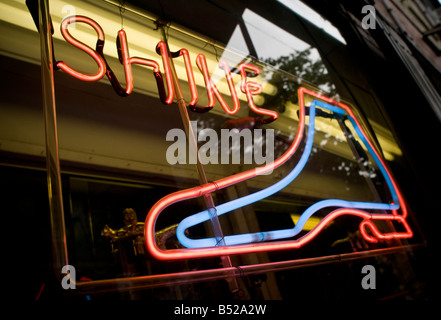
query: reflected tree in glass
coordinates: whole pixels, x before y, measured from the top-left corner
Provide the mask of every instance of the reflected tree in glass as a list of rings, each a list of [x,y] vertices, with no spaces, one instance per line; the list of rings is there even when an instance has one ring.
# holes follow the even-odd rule
[[[277,94],[271,95],[262,93],[265,99],[264,107],[271,108],[277,108],[279,112],[284,112],[284,105],[288,102],[297,103],[297,90],[302,85],[303,79],[310,83],[325,91],[328,95],[332,96],[336,94],[336,89],[326,68],[321,59],[314,58],[313,50],[316,49],[310,48],[300,51],[296,51],[289,55],[276,58],[266,58],[265,62],[275,68],[285,72],[278,72],[275,70],[268,70],[269,74],[269,82],[278,89]],[[296,81],[291,75],[300,80]]]

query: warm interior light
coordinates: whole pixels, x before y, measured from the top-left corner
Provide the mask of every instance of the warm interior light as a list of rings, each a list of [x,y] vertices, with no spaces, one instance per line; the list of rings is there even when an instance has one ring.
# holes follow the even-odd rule
[[[77,1],[74,6],[69,1],[51,1],[50,6],[52,20],[54,24],[54,39],[64,41],[59,26],[66,15],[76,14],[95,18],[102,28],[107,43],[104,47],[104,54],[108,57],[117,59],[116,40],[118,33],[121,29],[121,16],[117,6],[81,1]],[[153,16],[143,19],[126,11],[123,16],[124,22],[124,27],[128,40],[128,45],[131,55],[151,59],[161,64],[161,57],[156,54],[155,47],[160,39],[158,31],[154,31]],[[195,83],[200,88],[205,87],[204,78],[196,66],[196,55],[203,52],[206,58],[208,70],[221,95],[229,96],[230,89],[222,71],[219,67],[215,54],[203,48],[205,44],[199,36],[190,41],[190,37],[187,35],[181,39],[174,36],[170,45],[177,50],[185,47],[188,51],[188,55],[193,67]],[[23,0],[9,0],[0,3],[0,19],[8,23],[36,32],[36,27]],[[371,122],[386,160],[391,161],[402,154],[389,130],[378,124]],[[90,47],[94,47],[97,39],[95,30],[89,27],[82,27],[80,23],[71,30],[72,35]],[[1,49],[8,56],[12,55],[36,63],[40,57],[26,56],[32,54],[19,49],[10,47]],[[342,133],[335,124],[327,125],[326,120],[318,119],[317,127],[320,131],[321,124],[326,128],[326,132],[339,139],[343,138]],[[174,59],[175,68],[179,78],[183,81],[187,81],[188,66],[184,63],[184,59]],[[221,57],[229,62],[246,62],[241,54],[225,48]],[[277,94],[277,88],[270,83],[261,79],[253,79],[262,85],[264,93],[271,95]],[[302,15],[309,17],[317,14],[299,1],[292,1],[291,6],[297,5]],[[241,90],[237,90],[237,96],[240,101],[247,102],[247,96]],[[260,94],[253,97],[255,105],[259,106],[263,104],[263,98]],[[143,87],[134,85],[133,91],[152,94]],[[190,92],[187,96],[190,106],[194,101],[194,94]],[[240,80],[240,75],[233,74],[234,83],[238,84]],[[68,59],[69,57],[56,56],[58,60]],[[121,66],[112,64],[117,72]],[[171,29],[170,35],[180,33]],[[288,1],[284,0],[283,4],[288,5]],[[150,19],[150,25],[144,21]],[[134,68],[142,68],[135,64]],[[218,113],[219,109],[212,112]],[[316,21],[322,21],[321,17]]]
[[[311,216],[306,222],[303,227],[304,232],[305,231],[309,231],[313,229],[319,224],[321,220],[319,217]],[[301,215],[295,214],[290,214],[290,216],[295,225],[296,224],[299,222],[300,216]]]

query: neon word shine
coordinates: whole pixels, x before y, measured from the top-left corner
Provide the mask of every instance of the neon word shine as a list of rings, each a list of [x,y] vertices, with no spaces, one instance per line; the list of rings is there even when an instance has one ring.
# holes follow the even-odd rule
[[[218,66],[224,70],[233,103],[231,107],[227,104],[209,75],[205,56],[199,53],[196,58],[196,63],[204,78],[209,101],[206,106],[197,106],[198,94],[188,50],[182,49],[176,52],[169,52],[167,45],[164,41],[159,41],[156,47],[156,51],[162,58],[165,80],[165,86],[159,65],[155,60],[130,56],[126,33],[123,29],[118,32],[116,42],[119,60],[124,67],[126,87],[122,87],[107,62],[103,52],[105,41],[103,30],[100,25],[90,18],[83,16],[68,16],[62,22],[60,28],[63,36],[67,42],[88,54],[96,63],[99,70],[93,74],[88,74],[75,70],[63,61],[57,61],[54,66],[83,81],[98,81],[106,75],[115,91],[121,96],[127,96],[133,91],[134,83],[132,68],[133,63],[151,67],[156,81],[160,98],[163,103],[168,105],[174,101],[175,93],[171,69],[170,59],[174,59],[182,56],[184,61],[192,100],[188,103],[190,110],[197,112],[207,112],[215,106],[215,96],[226,113],[231,115],[237,113],[240,107],[239,99],[233,81],[231,71],[226,61],[220,61]],[[250,77],[256,76],[261,72],[258,67],[242,62],[238,67],[241,76],[240,89],[246,95],[250,108],[256,113],[266,117],[258,121],[261,125],[276,120],[278,116],[277,112],[257,107],[253,100],[253,96],[262,93],[262,84],[246,80]],[[96,32],[98,37],[95,50],[72,36],[68,29],[69,23],[80,22],[90,25]]]

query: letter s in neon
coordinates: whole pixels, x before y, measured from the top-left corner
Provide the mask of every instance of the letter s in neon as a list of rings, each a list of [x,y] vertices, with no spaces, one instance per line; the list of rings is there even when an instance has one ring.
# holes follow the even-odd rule
[[[104,37],[104,33],[101,27],[93,20],[89,18],[82,16],[69,16],[64,19],[61,24],[60,29],[63,36],[67,42],[76,47],[82,50],[89,55],[94,59],[98,66],[98,72],[94,74],[86,74],[75,70],[64,62],[62,61],[56,61],[55,66],[69,74],[81,80],[86,81],[96,81],[101,79],[105,75],[106,71],[106,64],[103,58],[96,51],[80,41],[76,39],[72,36],[68,30],[68,24],[75,22],[82,22],[88,24],[97,32],[98,38],[97,42],[97,46],[103,46],[105,41]]]

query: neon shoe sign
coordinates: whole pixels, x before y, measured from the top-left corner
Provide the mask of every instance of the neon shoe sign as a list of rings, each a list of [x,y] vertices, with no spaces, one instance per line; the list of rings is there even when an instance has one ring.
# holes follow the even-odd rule
[[[145,224],[145,235],[147,248],[155,258],[165,260],[172,260],[209,257],[225,255],[293,249],[300,248],[312,240],[333,220],[343,215],[351,215],[362,219],[359,227],[361,234],[366,241],[373,242],[383,239],[411,238],[413,233],[406,220],[407,216],[407,210],[401,194],[388,169],[351,110],[348,106],[302,87],[299,91],[299,124],[296,136],[288,150],[279,158],[272,163],[267,165],[196,187],[176,192],[164,197],[153,206],[147,216]],[[219,205],[215,208],[218,215],[224,214],[267,197],[279,191],[295,179],[302,170],[311,151],[315,128],[314,125],[316,106],[341,116],[345,115],[353,125],[357,134],[377,164],[386,181],[392,197],[392,203],[359,202],[336,199],[322,200],[309,207],[301,216],[294,228],[290,229],[235,235],[225,237],[225,246],[218,247],[214,238],[198,239],[190,239],[184,234],[186,229],[209,219],[208,211],[204,211],[185,218],[179,225],[177,231],[178,239],[187,249],[181,249],[163,250],[157,247],[154,236],[156,219],[164,209],[177,202],[202,196],[207,193],[214,192],[276,168],[286,162],[296,151],[303,137],[303,132],[305,128],[305,94],[315,98],[310,106],[309,115],[309,123],[305,148],[299,161],[290,173],[276,184],[252,194]],[[296,240],[262,242],[269,240],[276,240],[292,238],[301,232],[306,222],[314,213],[323,208],[336,208],[326,216],[309,232]],[[385,233],[380,232],[374,221],[394,221],[403,225],[404,231]],[[392,213],[371,213],[365,210],[384,210]]]
[[[385,164],[349,107],[341,103],[302,87],[299,91],[299,121],[296,136],[284,154],[271,163],[209,183],[170,194],[161,199],[150,209],[145,222],[145,231],[146,247],[155,258],[165,260],[196,258],[300,248],[312,240],[333,220],[343,215],[355,216],[362,219],[359,228],[362,236],[369,242],[376,242],[381,239],[411,238],[413,234],[407,222],[407,212],[405,204],[395,182]],[[277,183],[252,194],[215,206],[218,216],[263,199],[281,190],[294,180],[303,169],[310,154],[314,138],[316,107],[323,108],[337,116],[346,117],[355,129],[357,135],[376,163],[384,178],[392,198],[392,203],[361,202],[332,199],[322,200],[307,208],[294,227],[289,229],[225,236],[225,246],[216,246],[215,238],[191,239],[186,236],[185,230],[210,219],[208,210],[186,217],[178,226],[177,235],[185,249],[161,250],[155,242],[155,225],[158,217],[164,209],[178,202],[203,196],[235,184],[272,171],[287,162],[296,152],[306,133],[305,147],[297,164],[290,173]],[[167,105],[173,103],[175,94],[171,71],[170,60],[183,56],[191,97],[189,107],[192,111],[207,112],[214,107],[216,97],[226,114],[234,114],[238,112],[240,105],[230,69],[226,61],[221,61],[218,66],[224,70],[233,103],[233,107],[228,106],[208,73],[207,63],[204,54],[197,55],[196,63],[203,76],[208,96],[208,105],[198,106],[198,94],[188,51],[184,49],[174,52],[169,52],[166,44],[161,40],[156,47],[157,54],[161,56],[165,77],[165,85],[158,62],[154,60],[130,56],[128,47],[127,36],[124,30],[119,31],[117,37],[117,47],[119,60],[124,68],[126,88],[122,87],[107,62],[103,52],[105,40],[103,31],[99,24],[85,16],[73,16],[63,19],[61,26],[61,32],[66,41],[88,54],[97,63],[98,71],[92,75],[75,70],[63,61],[57,61],[55,67],[83,81],[98,81],[106,75],[115,91],[123,97],[133,93],[134,84],[132,65],[138,64],[150,67],[156,80],[160,100]],[[256,107],[252,96],[262,93],[262,86],[256,82],[248,81],[248,77],[257,76],[261,70],[253,65],[242,63],[238,67],[241,76],[240,89],[246,95],[249,106],[255,113],[265,116],[259,123],[268,123],[277,119],[278,114],[273,111]],[[89,25],[97,32],[97,40],[95,50],[75,38],[68,32],[68,25],[74,22],[81,22]],[[325,208],[334,208],[309,232],[297,239],[285,240],[298,235],[309,218],[318,211]],[[380,232],[374,221],[382,221],[400,222],[404,231],[385,233]],[[305,94],[314,99],[309,108],[309,120],[307,134],[305,130]],[[390,213],[373,213],[368,211],[386,211]]]

